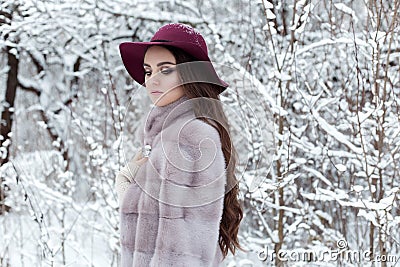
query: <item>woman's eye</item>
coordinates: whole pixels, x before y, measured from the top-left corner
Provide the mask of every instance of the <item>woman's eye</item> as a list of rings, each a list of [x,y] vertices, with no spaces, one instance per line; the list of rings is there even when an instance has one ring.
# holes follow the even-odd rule
[[[174,71],[174,69],[172,68],[164,68],[166,69],[162,69],[160,72],[163,74],[168,74]]]
[[[151,71],[146,71],[144,72],[145,76],[150,76],[151,75]]]

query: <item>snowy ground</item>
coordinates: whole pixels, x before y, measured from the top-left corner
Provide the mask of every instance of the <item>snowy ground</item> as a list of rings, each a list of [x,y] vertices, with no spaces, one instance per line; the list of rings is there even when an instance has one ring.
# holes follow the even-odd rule
[[[60,233],[62,229],[54,226],[48,226],[49,238],[45,244],[49,247],[53,254],[45,257],[42,253],[43,243],[39,242],[41,237],[38,225],[28,214],[13,212],[0,217],[0,234],[1,238],[0,247],[0,258],[4,259],[0,266],[22,267],[27,266],[31,267],[36,266],[52,266],[56,267],[63,266],[86,267],[118,267],[118,251],[113,253],[110,247],[114,247],[112,240],[99,230],[99,225],[93,224],[89,228],[87,222],[96,219],[94,214],[81,214],[78,219],[71,213],[65,227],[69,233],[64,244],[65,259],[63,262],[63,253],[61,246]],[[222,267],[251,267],[274,266],[270,259],[263,261],[259,260],[256,251],[257,245],[254,245],[253,251],[245,253],[239,250],[236,256],[228,255]],[[285,266],[338,266],[333,262],[291,262]],[[352,264],[348,263],[341,266],[357,266],[357,264]],[[46,240],[44,235],[42,240]]]
[[[38,224],[27,214],[12,212],[0,217],[0,234],[1,238],[0,247],[0,257],[4,259],[1,266],[9,266],[13,267],[26,266],[63,266],[86,267],[90,266],[95,267],[107,267],[118,266],[118,253],[113,253],[110,248],[112,241],[104,234],[99,231],[99,226],[93,225],[90,228],[85,221],[93,219],[93,214],[81,214],[77,220],[74,213],[69,214],[70,220],[65,223],[66,232],[70,231],[64,244],[65,264],[63,264],[63,252],[61,248],[61,229],[55,226],[48,226],[49,238],[46,243],[52,251],[54,262],[51,261],[51,254],[46,257],[42,254],[43,249],[40,240],[41,236]],[[224,267],[228,267],[241,266],[246,267],[269,266],[257,259],[257,253],[246,253],[239,251],[234,258],[231,254],[226,258]],[[42,240],[47,240],[44,236]]]
[[[85,219],[82,215],[82,219],[78,219],[73,227],[64,244],[65,264],[63,264],[63,252],[61,247],[61,243],[59,229],[49,226],[48,230],[50,238],[46,243],[52,251],[52,255],[45,256],[41,254],[43,250],[40,241],[41,237],[38,224],[31,219],[29,215],[11,213],[4,216],[0,217],[0,233],[2,241],[0,245],[0,254],[4,259],[2,266],[74,266],[78,267],[89,266],[118,266],[112,263],[112,259],[116,260],[107,243],[107,239],[94,228],[83,227],[79,221]],[[66,227],[70,228],[68,222]],[[55,261],[52,262],[52,256]]]

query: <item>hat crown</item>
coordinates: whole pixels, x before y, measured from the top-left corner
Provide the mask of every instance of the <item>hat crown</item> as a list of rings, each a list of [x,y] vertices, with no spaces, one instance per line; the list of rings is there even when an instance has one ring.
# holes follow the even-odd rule
[[[207,56],[208,52],[206,43],[202,35],[197,31],[193,28],[187,25],[180,23],[170,23],[172,24],[167,24],[158,29],[158,30],[151,39],[152,43],[154,41],[181,42],[190,43],[194,44],[203,50],[203,51]]]

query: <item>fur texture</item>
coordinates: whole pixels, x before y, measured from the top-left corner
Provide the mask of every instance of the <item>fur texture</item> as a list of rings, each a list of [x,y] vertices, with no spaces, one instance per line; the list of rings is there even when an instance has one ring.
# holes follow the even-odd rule
[[[192,266],[196,267],[207,266],[220,266],[222,258],[222,253],[218,244],[219,227],[222,216],[226,180],[225,163],[218,132],[211,126],[195,118],[191,101],[184,95],[179,99],[163,107],[153,106],[148,115],[144,120],[137,136],[143,145],[147,144],[151,145],[152,149],[149,160],[140,167],[133,182],[127,190],[121,205],[121,259],[123,267],[136,267]]]

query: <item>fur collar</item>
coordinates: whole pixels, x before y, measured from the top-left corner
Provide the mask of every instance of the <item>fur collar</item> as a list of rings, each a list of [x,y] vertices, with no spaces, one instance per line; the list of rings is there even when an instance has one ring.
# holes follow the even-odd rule
[[[150,110],[144,119],[139,130],[138,136],[141,143],[142,147],[149,144],[151,145],[154,138],[164,129],[168,127],[173,124],[176,119],[185,116],[194,116],[193,106],[191,102],[188,97],[185,95],[171,103],[164,106],[157,106],[151,103]]]

